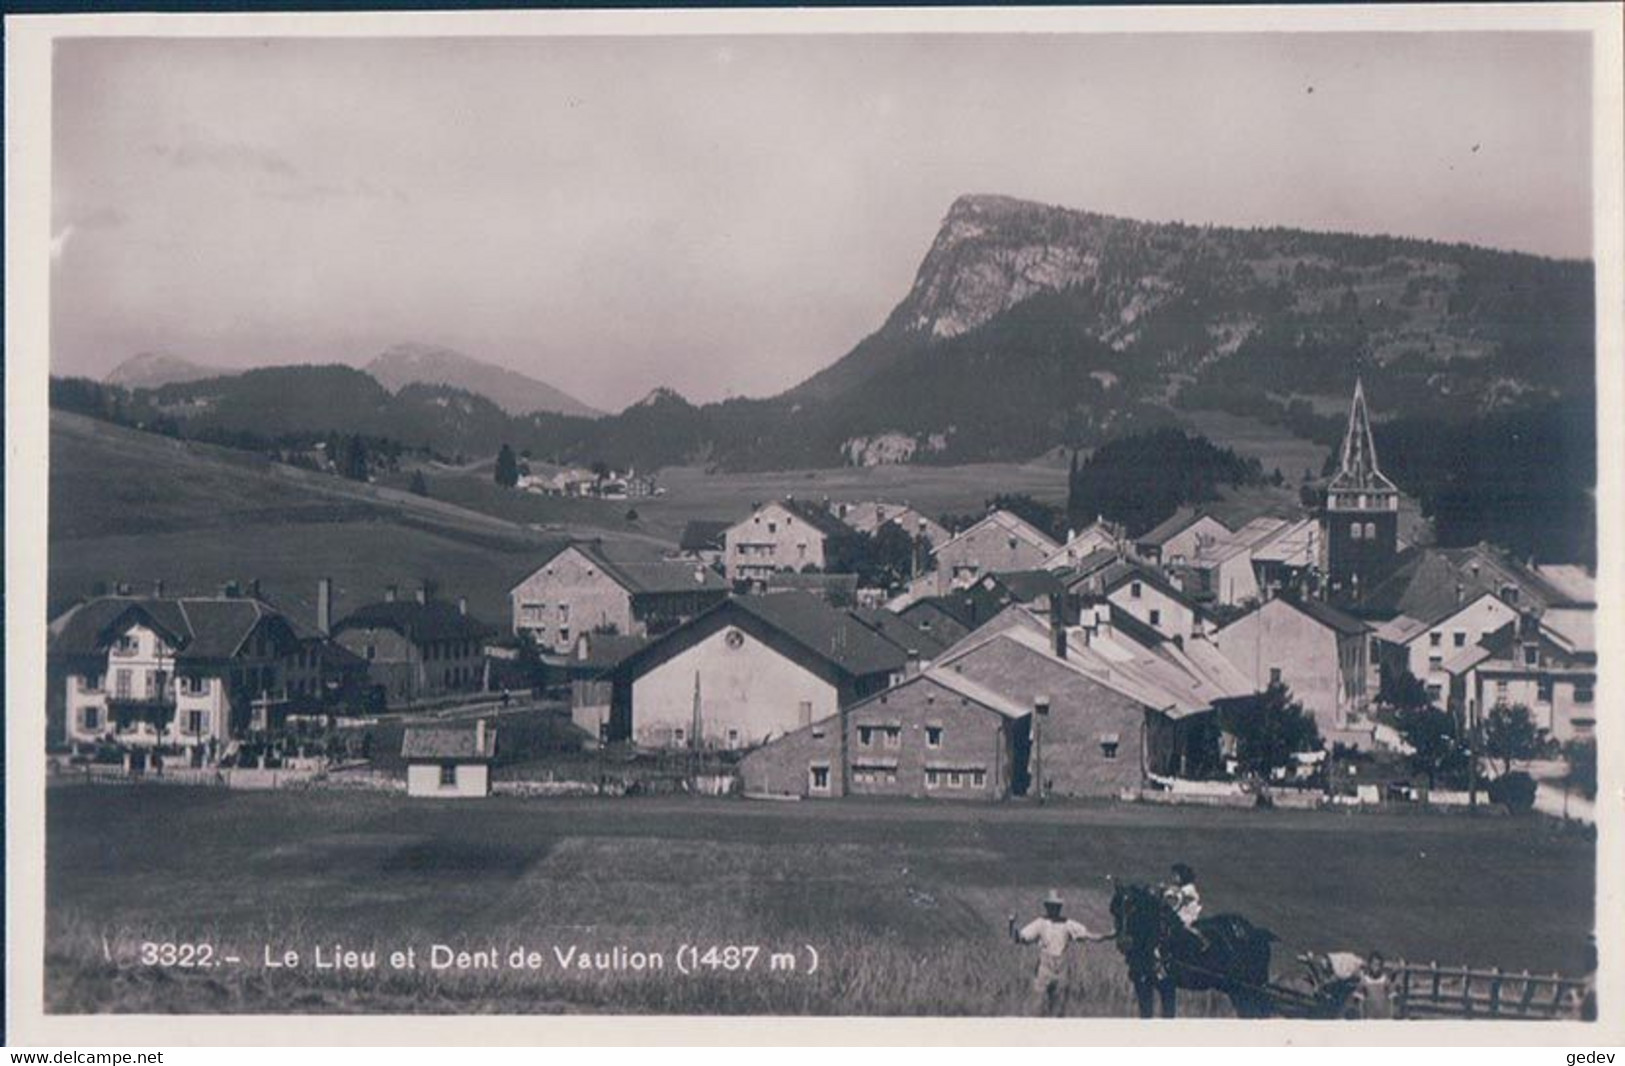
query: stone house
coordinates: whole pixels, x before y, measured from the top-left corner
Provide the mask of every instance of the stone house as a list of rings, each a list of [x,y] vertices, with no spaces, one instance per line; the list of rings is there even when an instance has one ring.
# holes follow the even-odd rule
[[[357,608],[333,627],[334,640],[367,663],[369,682],[388,704],[408,703],[455,693],[483,691],[485,684],[485,641],[496,633],[494,628],[468,614],[465,599],[453,604],[433,597],[431,588],[420,589],[412,599],[399,599],[393,586],[386,591],[385,600]]]
[[[938,547],[935,552],[937,580],[936,595],[946,595],[954,590],[972,585],[984,574],[992,572],[1037,570],[1060,548],[1050,537],[1010,512],[998,509]]]
[[[727,594],[727,584],[710,566],[675,560],[630,561],[611,558],[597,542],[577,542],[562,546],[510,591],[512,631],[532,638],[541,649],[557,654],[569,654],[579,634],[597,631],[632,636],[658,636],[719,603]]]
[[[927,671],[753,751],[742,760],[740,771],[746,794],[831,798],[846,795],[901,796],[920,798],[992,800],[1025,791],[1027,720],[1031,709],[1014,704],[952,672]]]
[[[1367,692],[1370,625],[1323,602],[1278,595],[1217,631],[1212,639],[1227,659],[1248,679],[1257,692],[1275,683],[1285,684],[1305,709],[1312,713],[1327,744],[1338,741],[1355,746],[1369,746],[1373,728],[1363,713],[1372,694]]]
[[[830,538],[845,535],[849,529],[824,507],[789,498],[757,506],[751,515],[729,527],[725,535],[725,573],[730,582],[764,582],[769,575],[784,570],[799,572],[812,568],[828,569],[826,547]]]
[[[491,793],[490,769],[496,753],[497,731],[480,718],[472,727],[409,727],[403,732],[402,757],[407,763],[407,795],[420,798],[470,798],[487,796]]]
[[[1180,507],[1167,519],[1136,539],[1136,549],[1141,558],[1151,563],[1166,566],[1182,565],[1194,557],[1204,544],[1232,540],[1233,532],[1228,526],[1210,514],[1187,507]]]

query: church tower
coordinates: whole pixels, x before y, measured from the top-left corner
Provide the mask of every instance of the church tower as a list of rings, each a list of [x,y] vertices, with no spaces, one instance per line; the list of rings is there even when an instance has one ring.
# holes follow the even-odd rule
[[[1379,469],[1362,383],[1357,379],[1341,454],[1340,469],[1328,487],[1324,520],[1325,532],[1327,593],[1332,599],[1357,600],[1391,571],[1397,553],[1398,489]]]

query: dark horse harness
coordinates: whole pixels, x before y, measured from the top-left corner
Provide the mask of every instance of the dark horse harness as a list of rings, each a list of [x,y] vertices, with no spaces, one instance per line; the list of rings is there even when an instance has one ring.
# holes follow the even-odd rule
[[[1229,995],[1239,1017],[1256,1017],[1268,1014],[1269,945],[1275,936],[1236,915],[1220,915],[1199,921],[1197,931],[1187,928],[1167,902],[1154,890],[1142,885],[1119,885],[1111,903],[1118,947],[1127,963],[1142,1017],[1152,1016],[1153,994],[1159,992],[1164,1016],[1174,1015],[1177,988],[1213,989]]]

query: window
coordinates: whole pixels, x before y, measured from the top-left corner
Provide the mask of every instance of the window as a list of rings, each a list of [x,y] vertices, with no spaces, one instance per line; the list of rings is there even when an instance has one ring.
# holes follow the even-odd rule
[[[207,731],[209,723],[209,717],[208,712],[195,710],[187,712],[186,727],[186,733],[193,735],[200,735]]]
[[[812,704],[810,700],[803,700],[798,702],[798,723],[803,726],[807,725],[811,722]]]
[[[1519,587],[1510,584],[1502,586],[1501,593],[1501,597],[1509,606],[1516,606],[1519,601]]]
[[[1453,633],[1453,646],[1456,648],[1464,648],[1466,645],[1466,633],[1462,631],[1457,631]]]
[[[830,767],[826,764],[815,764],[809,767],[809,787],[811,791],[820,792],[828,792],[830,785]]]
[[[1524,647],[1524,661],[1526,666],[1537,666],[1539,663],[1539,649],[1538,645],[1531,644]]]
[[[131,697],[132,673],[129,669],[122,669],[115,672],[115,694],[117,698],[126,699]]]
[[[1508,682],[1504,679],[1498,679],[1495,683],[1495,701],[1497,706],[1505,705],[1508,700]]]
[[[812,727],[811,736],[814,739],[822,739],[826,736],[824,727],[820,725]]]
[[[187,676],[180,679],[180,686],[183,694],[190,696],[197,696],[206,695],[210,689],[210,679],[196,676]]]
[[[1434,673],[1442,669],[1443,657],[1438,655],[1434,655],[1429,657],[1428,663],[1429,671]]]
[[[1537,698],[1539,702],[1546,703],[1551,703],[1553,696],[1553,681],[1549,678],[1540,678],[1537,683]]]
[[[558,638],[560,643],[568,643],[570,639],[570,633],[571,631],[569,626],[560,626]]]
[[[1351,525],[1350,530],[1350,535],[1351,539],[1356,540],[1362,539],[1362,524],[1357,522]]]
[[[1133,581],[1130,587],[1130,596],[1134,599],[1141,599],[1143,591],[1143,584],[1139,581]]]
[[[114,655],[121,656],[132,656],[138,653],[139,645],[137,637],[133,635],[127,634],[119,637],[116,641],[112,650]]]
[[[768,524],[768,530],[769,534],[775,534],[777,530],[777,523],[770,521]]]
[[[82,709],[81,719],[83,729],[87,731],[93,731],[101,727],[101,708],[92,706]]]
[[[1442,688],[1439,684],[1435,683],[1426,685],[1426,690],[1430,700],[1436,701],[1442,696]]]
[[[439,785],[444,788],[457,786],[457,767],[455,763],[445,763],[440,766],[439,773]]]
[[[731,728],[727,730],[727,743],[730,748],[737,747],[739,742],[739,732],[737,728]]]
[[[985,787],[985,770],[978,768],[969,771],[972,786],[978,788]]]
[[[1159,609],[1151,609],[1148,616],[1150,625],[1155,626],[1159,626],[1161,619],[1161,613]]]
[[[948,779],[948,787],[957,789],[962,787],[962,775],[960,771],[956,770],[950,770],[947,775]]]
[[[858,738],[860,747],[872,747],[873,743],[875,728],[871,726],[858,726]]]
[[[88,693],[94,693],[101,690],[103,683],[103,675],[99,674],[83,675],[79,681],[79,687],[80,691]]]
[[[1282,672],[1280,667],[1271,667],[1269,671],[1269,684],[1273,686],[1281,684],[1282,678]]]
[[[1442,647],[1443,634],[1440,632],[1433,632],[1429,634],[1429,641],[1430,647]]]
[[[558,615],[560,623],[565,624],[570,621],[570,605],[567,603],[560,603],[558,606]]]
[[[1374,523],[1365,523],[1365,538],[1369,540],[1375,539],[1376,535],[1376,528]]]
[[[900,727],[887,727],[884,731],[884,741],[885,747],[894,749],[900,747],[901,730]]]
[[[944,729],[940,726],[927,726],[925,731],[926,735],[926,743],[928,748],[940,748]]]
[[[1594,693],[1591,685],[1576,684],[1574,688],[1574,702],[1580,704],[1591,704],[1594,699]]]
[[[1100,735],[1099,742],[1102,757],[1109,760],[1115,760],[1118,756],[1120,741],[1120,736],[1114,732]]]
[[[364,649],[364,655],[366,659],[370,661],[376,659],[376,646],[372,644],[367,644]]]
[[[685,730],[680,727],[674,729],[673,734],[673,738],[674,742],[680,744],[685,741]]]

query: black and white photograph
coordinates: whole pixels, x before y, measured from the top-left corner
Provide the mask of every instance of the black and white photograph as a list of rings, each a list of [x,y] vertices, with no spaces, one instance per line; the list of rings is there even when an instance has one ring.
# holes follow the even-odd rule
[[[129,1016],[184,1015],[223,1042],[300,1042],[300,1025],[340,1016],[972,1019],[1119,1022],[1161,1041],[1166,1019],[1249,1020],[1263,1043],[1291,1025],[1356,1044],[1375,1031],[1498,1043],[1620,1036],[1617,893],[1620,686],[1600,650],[1618,628],[1617,478],[1622,416],[1618,189],[1619,4],[1461,7],[1409,25],[1369,9],[1010,11],[549,13],[514,15],[12,19],[8,120],[33,120],[30,185],[8,183],[13,300],[8,335],[8,647],[34,664],[7,682],[9,760],[11,877],[38,907],[7,953],[41,1032],[109,1032]]]

